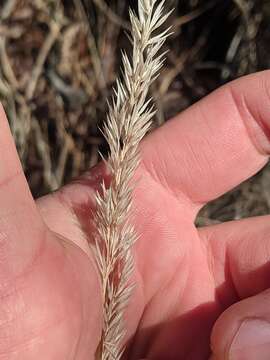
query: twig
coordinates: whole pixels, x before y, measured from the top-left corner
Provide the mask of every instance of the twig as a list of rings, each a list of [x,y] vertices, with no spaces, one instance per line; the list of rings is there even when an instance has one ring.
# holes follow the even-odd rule
[[[84,21],[85,26],[87,26],[88,34],[88,45],[91,56],[96,77],[96,80],[100,89],[104,96],[106,96],[106,90],[107,86],[102,67],[102,65],[98,50],[92,30],[90,25],[87,19],[87,15],[86,14],[82,3],[81,0],[74,0],[76,6]]]
[[[6,51],[6,41],[4,37],[2,39],[0,36],[0,60],[2,67],[3,72],[6,77],[7,81],[9,82],[9,84],[13,91],[18,88],[18,82],[14,73],[8,57]]]
[[[100,10],[110,21],[116,25],[125,29],[126,30],[130,31],[130,24],[124,20],[112,11],[112,9],[106,4],[104,0],[93,0],[93,1]]]
[[[9,18],[15,7],[16,6],[17,0],[7,0],[1,11],[0,15],[0,19],[3,20],[7,20],[5,19]]]
[[[201,6],[200,8],[196,9],[189,13],[181,16],[178,18],[173,22],[173,27],[180,27],[194,20],[212,8],[217,4],[217,0],[213,0],[213,1],[208,2]]]
[[[260,20],[258,16],[252,16],[251,13],[254,6],[254,2],[247,0],[233,0],[238,8],[239,9],[243,19],[243,24],[240,24],[240,28],[238,32],[240,34],[242,26],[242,38],[246,40],[248,44],[248,53],[243,56],[241,64],[241,68],[243,68],[239,75],[243,75],[246,71],[246,68],[249,68],[249,71],[253,71],[256,67],[257,59],[257,51],[256,38],[259,26]]]
[[[58,180],[52,171],[52,165],[49,147],[43,136],[40,126],[37,119],[34,119],[34,121],[32,121],[32,128],[34,132],[34,134],[36,138],[36,144],[38,152],[42,160],[43,167],[44,171],[44,179],[46,183],[50,190],[56,190],[59,186]]]
[[[26,99],[29,100],[33,97],[39,78],[42,74],[44,65],[49,53],[51,50],[60,32],[60,28],[59,23],[56,23],[53,19],[50,24],[50,31],[45,41],[44,42],[42,47],[37,58],[31,77],[26,88],[25,95],[26,93]]]

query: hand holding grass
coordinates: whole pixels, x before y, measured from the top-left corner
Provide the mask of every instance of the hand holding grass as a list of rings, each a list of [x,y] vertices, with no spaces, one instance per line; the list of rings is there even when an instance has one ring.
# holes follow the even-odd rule
[[[263,72],[236,81],[222,88],[189,109],[146,138],[141,145],[142,162],[136,174],[139,181],[135,190],[133,210],[135,228],[140,237],[134,249],[136,285],[126,315],[129,359],[207,359],[210,355],[210,336],[212,332],[212,349],[217,359],[234,359],[269,359],[270,282],[269,278],[270,232],[269,217],[249,219],[198,229],[193,224],[200,208],[256,173],[267,163],[270,150],[269,140],[270,118],[269,96],[270,72]],[[0,299],[0,358],[26,360],[71,359],[82,360],[93,359],[101,335],[101,291],[93,257],[86,243],[93,240],[93,229],[89,223],[89,213],[94,206],[95,191],[107,175],[102,165],[64,188],[35,202],[32,198],[22,171],[3,111],[0,113],[0,240],[0,270],[1,276]]]

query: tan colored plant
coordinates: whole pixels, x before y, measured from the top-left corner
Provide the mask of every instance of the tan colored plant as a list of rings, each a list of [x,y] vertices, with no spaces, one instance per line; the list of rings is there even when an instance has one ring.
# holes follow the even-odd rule
[[[97,194],[96,224],[97,228],[96,248],[97,262],[102,282],[103,310],[103,325],[101,339],[96,358],[104,360],[119,360],[123,352],[122,344],[125,331],[123,320],[123,314],[129,300],[133,286],[131,282],[133,267],[132,246],[137,238],[134,228],[128,221],[132,200],[132,178],[139,162],[139,143],[149,129],[154,112],[153,108],[150,104],[151,99],[147,99],[149,87],[157,77],[163,62],[164,54],[158,55],[159,51],[168,35],[168,29],[161,33],[159,29],[169,15],[169,13],[164,14],[164,0],[160,2],[156,0],[138,0],[138,16],[130,9],[130,17],[132,29],[130,38],[133,48],[131,60],[123,52],[123,66],[122,79],[117,80],[114,97],[109,109],[108,119],[104,129],[104,134],[110,148],[110,153],[107,164],[111,174],[111,180],[109,188],[103,187],[101,193]]]

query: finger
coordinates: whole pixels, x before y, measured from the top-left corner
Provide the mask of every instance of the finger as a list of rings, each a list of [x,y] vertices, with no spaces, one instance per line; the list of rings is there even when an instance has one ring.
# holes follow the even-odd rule
[[[270,147],[269,143],[270,129],[270,108],[269,104],[270,82],[270,70],[239,79],[223,87],[190,108],[174,119],[168,122],[161,128],[151,134],[144,142],[142,147],[143,155],[143,167],[161,184],[178,195],[185,195],[195,203],[203,204],[223,194],[254,174],[266,164]]]
[[[270,356],[270,289],[257,295],[236,303],[225,311],[217,321],[214,327],[211,340],[212,346],[213,356],[210,360],[217,360],[222,359],[227,360],[269,360]]]
[[[231,305],[231,303],[239,299],[243,299],[255,295],[264,290],[270,287],[270,279],[269,275],[270,269],[270,265],[269,261],[270,255],[270,215],[231,222],[199,229],[199,233],[205,244],[207,251],[212,274],[214,278],[217,296],[222,303],[224,307]]]
[[[0,200],[0,258],[1,256],[0,266],[1,276],[13,272],[19,273],[20,269],[25,268],[26,264],[32,259],[40,246],[39,240],[41,239],[40,233],[44,231],[44,226],[39,215],[37,210],[26,180],[19,160],[14,142],[3,109],[0,104]]]

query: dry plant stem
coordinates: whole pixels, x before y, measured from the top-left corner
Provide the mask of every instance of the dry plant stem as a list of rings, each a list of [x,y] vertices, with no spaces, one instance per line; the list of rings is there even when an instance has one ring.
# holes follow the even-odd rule
[[[1,10],[0,19],[3,20],[7,19],[13,11],[16,5],[17,1],[18,0],[8,0],[4,5],[0,5],[3,6]]]
[[[100,56],[92,30],[91,26],[87,19],[87,15],[85,12],[84,7],[81,0],[74,0],[74,2],[77,8],[79,13],[81,13],[82,17],[84,20],[85,25],[87,26],[88,36],[88,45],[91,56],[93,63],[93,67],[96,74],[96,78],[100,89],[104,94],[105,96],[106,92],[106,80],[104,77]]]
[[[122,18],[113,12],[109,6],[108,6],[104,0],[93,0],[94,2],[97,6],[108,18],[112,22],[118,26],[122,27],[127,30],[131,30],[130,29],[129,23],[126,22],[122,20]]]
[[[50,31],[41,49],[39,54],[33,71],[25,92],[26,94],[26,98],[27,100],[31,100],[34,94],[38,80],[43,70],[44,64],[49,53],[58,36],[60,32],[60,28],[58,24],[53,19],[50,25]]]
[[[108,190],[104,184],[101,193],[97,195],[96,225],[98,234],[96,240],[96,258],[102,282],[103,295],[103,325],[101,341],[96,354],[96,359],[109,360],[119,360],[123,352],[123,338],[125,334],[125,329],[123,319],[124,312],[129,300],[133,286],[131,280],[133,269],[133,261],[131,249],[137,237],[133,227],[128,221],[129,212],[132,204],[132,186],[131,181],[139,161],[139,154],[138,147],[141,140],[149,129],[154,110],[147,98],[149,87],[156,78],[163,62],[164,54],[157,55],[168,35],[168,30],[162,32],[158,30],[170,14],[163,14],[165,0],[161,1],[153,0],[138,0],[138,16],[130,10],[131,30],[130,38],[133,48],[131,60],[123,52],[123,63],[122,80],[118,79],[115,90],[115,95],[109,109],[108,119],[104,129],[105,136],[110,148],[110,154],[107,164],[111,173],[111,182]]]

